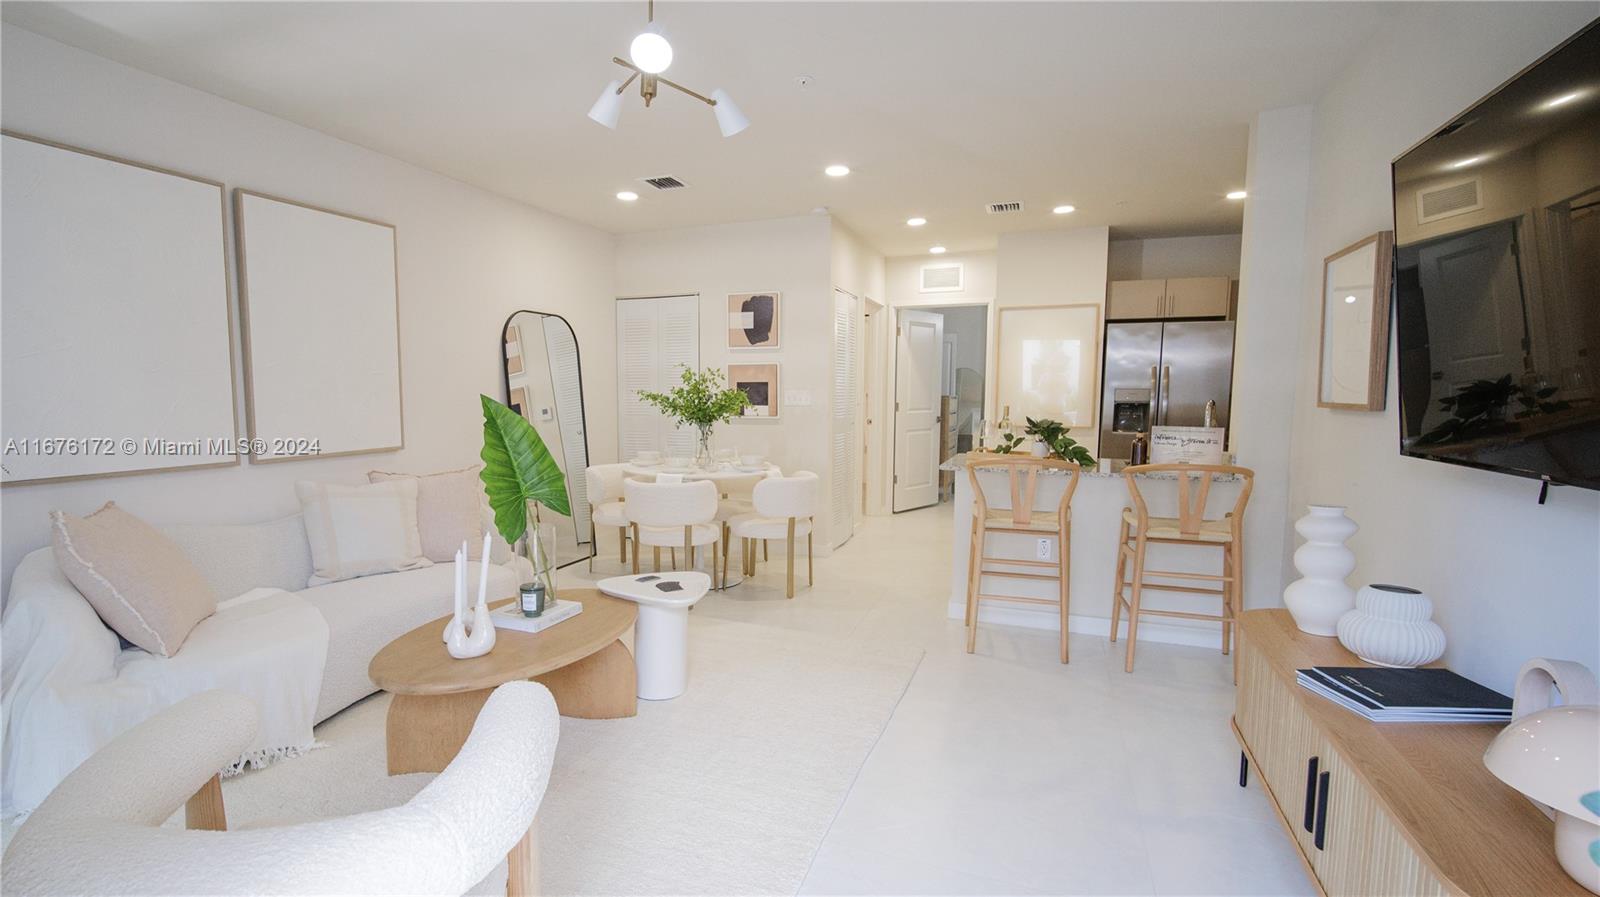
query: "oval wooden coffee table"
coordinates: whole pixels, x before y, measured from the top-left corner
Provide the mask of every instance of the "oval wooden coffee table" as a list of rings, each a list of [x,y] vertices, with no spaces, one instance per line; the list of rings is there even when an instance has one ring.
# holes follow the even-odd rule
[[[498,628],[494,649],[484,656],[463,660],[449,657],[441,637],[448,616],[426,623],[397,638],[378,653],[369,666],[369,676],[376,685],[393,695],[386,722],[387,773],[440,772],[458,753],[491,691],[505,682],[532,679],[550,688],[562,716],[603,719],[635,716],[637,708],[635,663],[620,639],[636,622],[637,605],[587,589],[564,589],[560,598],[582,602],[583,612],[538,634]]]

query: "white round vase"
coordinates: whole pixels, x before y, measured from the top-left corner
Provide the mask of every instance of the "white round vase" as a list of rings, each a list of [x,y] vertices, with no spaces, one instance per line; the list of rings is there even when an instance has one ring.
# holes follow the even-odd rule
[[[1430,599],[1416,589],[1396,585],[1374,584],[1363,587],[1356,596],[1354,609],[1343,615],[1337,623],[1337,633],[1340,643],[1364,661],[1384,667],[1409,668],[1428,664],[1442,655],[1446,640],[1442,629],[1431,620],[1432,606]]]
[[[1355,556],[1343,543],[1360,528],[1346,516],[1344,506],[1310,505],[1308,514],[1296,521],[1295,530],[1307,541],[1294,552],[1293,561],[1302,578],[1291,583],[1284,592],[1284,602],[1299,629],[1310,634],[1328,637],[1336,636],[1338,620],[1355,605],[1355,593],[1344,581],[1356,566]]]

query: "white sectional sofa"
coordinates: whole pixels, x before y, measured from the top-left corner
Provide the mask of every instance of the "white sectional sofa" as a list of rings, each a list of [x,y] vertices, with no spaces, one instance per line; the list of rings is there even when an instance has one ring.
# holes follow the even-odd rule
[[[3,623],[4,740],[3,813],[10,814],[35,808],[55,785],[99,746],[183,695],[172,695],[169,683],[152,686],[150,670],[173,664],[188,664],[185,677],[205,689],[205,670],[192,668],[208,662],[207,641],[235,643],[253,618],[223,608],[195,628],[176,655],[166,659],[124,644],[60,571],[48,546],[26,555],[14,573]],[[184,551],[223,600],[260,588],[280,589],[300,597],[320,614],[328,626],[326,659],[314,717],[318,723],[377,690],[366,673],[370,661],[383,646],[406,631],[451,611],[453,599],[452,564],[344,580],[307,589],[313,563],[302,518],[297,515],[254,525],[191,525],[162,528]],[[489,594],[492,600],[515,595],[519,583],[531,578],[531,568],[496,537],[498,544],[490,559]],[[230,650],[226,661],[234,670],[253,661]]]

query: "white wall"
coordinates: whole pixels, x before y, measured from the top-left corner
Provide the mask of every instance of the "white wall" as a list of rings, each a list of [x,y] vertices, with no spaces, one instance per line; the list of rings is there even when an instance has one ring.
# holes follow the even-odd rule
[[[1215,276],[1225,275],[1238,280],[1241,266],[1242,234],[1222,234],[1188,237],[1112,240],[1109,245],[1108,276],[1110,280],[1125,280]]]
[[[612,236],[270,116],[4,25],[0,120],[7,129],[375,219],[396,225],[406,449],[393,453],[36,485],[8,485],[3,492],[4,580],[24,553],[47,542],[47,513],[54,508],[85,514],[110,499],[152,522],[248,522],[296,512],[292,483],[304,479],[363,483],[367,469],[426,471],[475,464],[481,445],[480,392],[502,399],[499,335],[504,318],[521,307],[561,313],[570,320],[582,346],[590,447],[596,461],[615,455],[614,370],[609,349],[614,331]],[[243,433],[241,373],[239,421]]]
[[[1108,259],[1109,229],[1105,227],[1088,227],[1071,229],[1002,234],[997,251],[997,282],[995,314],[990,327],[996,328],[1000,310],[1010,306],[1092,304],[1100,306],[1100,324],[1103,334]],[[1103,335],[1095,335],[1097,357],[1091,403],[1094,412],[1089,425],[1071,428],[1070,434],[1098,457],[1101,360],[1097,356],[1103,349]],[[990,358],[987,380],[990,408],[999,408],[997,367],[998,357]]]
[[[1600,672],[1600,492],[1555,487],[1546,506],[1537,506],[1535,481],[1399,456],[1395,366],[1392,349],[1386,411],[1377,413],[1331,411],[1314,408],[1318,335],[1317,298],[1323,257],[1373,232],[1391,228],[1389,161],[1585,24],[1595,15],[1595,3],[1514,4],[1420,5],[1379,34],[1315,105],[1306,259],[1298,293],[1304,309],[1298,333],[1300,366],[1294,416],[1291,508],[1294,513],[1311,501],[1345,504],[1362,529],[1350,542],[1359,559],[1351,583],[1398,582],[1429,592],[1449,641],[1445,660],[1458,672],[1506,692],[1519,665],[1530,656],[1578,659]]]
[[[898,306],[986,303],[994,299],[996,292],[996,252],[976,252],[963,254],[925,255],[891,258],[887,260],[887,275],[886,294],[890,305]],[[941,265],[958,263],[963,266],[963,290],[940,292],[920,292],[920,279],[922,267],[933,264]]]
[[[1300,106],[1262,112],[1251,125],[1246,182],[1250,197],[1245,211],[1231,409],[1233,430],[1230,442],[1238,463],[1255,471],[1254,489],[1245,513],[1245,607],[1280,606],[1285,577],[1287,522],[1293,519],[1289,506],[1290,426],[1295,406],[1299,346],[1289,335],[1298,333],[1304,306],[1300,292],[1308,255],[1305,250],[1307,199],[1311,161],[1311,107]]]
[[[782,403],[778,420],[740,420],[717,428],[716,444],[764,453],[787,471],[803,469],[818,473],[822,498],[830,494],[829,411],[833,298],[833,248],[831,219],[818,215],[631,234],[616,238],[615,289],[618,297],[699,294],[701,301],[700,365],[724,369],[730,361],[778,361]],[[781,291],[780,348],[773,350],[727,349],[727,295],[762,290]],[[816,548],[820,557],[830,543],[825,514],[818,514]],[[789,400],[798,392],[810,400],[803,406]]]

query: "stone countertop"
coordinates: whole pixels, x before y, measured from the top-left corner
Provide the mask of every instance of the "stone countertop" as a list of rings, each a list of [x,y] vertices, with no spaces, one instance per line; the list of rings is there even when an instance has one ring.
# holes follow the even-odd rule
[[[1119,460],[1103,460],[1098,468],[1081,470],[1082,478],[1124,478],[1123,469],[1129,466],[1128,462]],[[953,456],[938,467],[941,471],[959,471],[964,469],[969,452]],[[1173,472],[1159,472],[1138,474],[1142,479],[1178,480],[1178,474]],[[1238,481],[1240,477],[1232,475],[1213,477],[1213,482],[1222,483]],[[1042,473],[1047,476],[1066,476],[1068,472],[1054,469],[1045,469]]]

